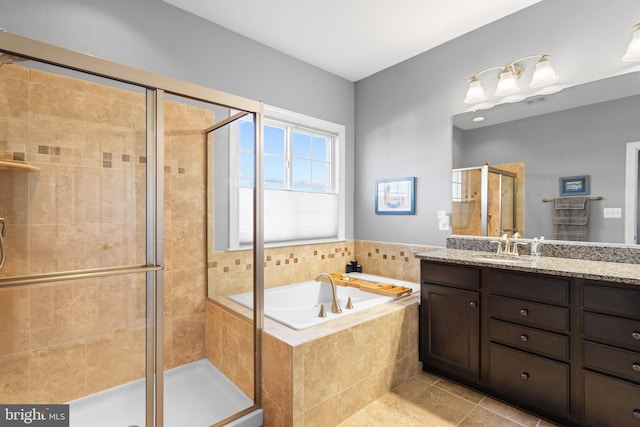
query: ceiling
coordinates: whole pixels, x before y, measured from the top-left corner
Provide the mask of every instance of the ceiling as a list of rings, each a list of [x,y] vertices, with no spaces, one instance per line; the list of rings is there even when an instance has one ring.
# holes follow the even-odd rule
[[[437,46],[475,29],[536,3],[542,0],[290,0],[162,0],[167,3],[192,13],[242,35],[351,81],[359,80]]]

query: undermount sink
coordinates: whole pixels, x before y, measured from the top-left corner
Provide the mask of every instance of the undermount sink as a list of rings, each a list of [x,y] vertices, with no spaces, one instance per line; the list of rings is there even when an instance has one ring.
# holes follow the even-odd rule
[[[479,261],[499,263],[529,263],[535,261],[534,257],[523,255],[512,255],[502,254],[489,253],[485,254],[481,254],[472,256],[471,259]]]

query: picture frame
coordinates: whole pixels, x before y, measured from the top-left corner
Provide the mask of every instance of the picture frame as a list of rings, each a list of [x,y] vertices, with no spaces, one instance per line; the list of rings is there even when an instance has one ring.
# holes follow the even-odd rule
[[[375,187],[375,213],[381,215],[408,215],[415,214],[415,187],[416,177],[405,177],[403,178],[377,179]]]
[[[561,177],[559,179],[560,190],[559,192],[560,196],[579,196],[590,195],[590,175],[579,175],[581,176]]]

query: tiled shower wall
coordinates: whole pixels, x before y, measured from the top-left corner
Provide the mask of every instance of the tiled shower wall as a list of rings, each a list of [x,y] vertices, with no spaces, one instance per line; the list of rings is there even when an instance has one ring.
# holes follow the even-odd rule
[[[6,244],[8,255],[1,277],[145,263],[145,98],[143,90],[132,91],[13,65],[0,67],[0,160],[25,162],[40,169],[37,173],[0,167],[0,215],[8,220]],[[144,274],[119,276],[0,289],[0,401],[7,403],[63,402],[144,376],[145,297]],[[213,123],[212,112],[177,102],[166,102],[165,225],[165,369],[204,357],[205,229],[204,129]]]

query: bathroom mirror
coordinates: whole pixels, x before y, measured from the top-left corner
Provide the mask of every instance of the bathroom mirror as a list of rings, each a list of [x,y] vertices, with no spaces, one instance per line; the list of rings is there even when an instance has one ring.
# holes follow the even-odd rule
[[[490,109],[467,112],[453,116],[453,168],[467,168],[481,166],[487,163],[494,165],[522,162],[524,166],[524,224],[518,224],[518,229],[524,229],[526,238],[543,236],[553,239],[553,202],[543,202],[559,196],[559,178],[587,175],[591,178],[590,197],[603,199],[590,201],[588,241],[606,243],[625,243],[625,177],[627,144],[640,141],[640,124],[638,118],[640,107],[640,72],[629,73],[567,88],[557,93],[529,98],[519,103],[499,105]],[[604,218],[604,208],[622,208],[622,218]],[[484,116],[483,122],[473,122],[473,117]]]

